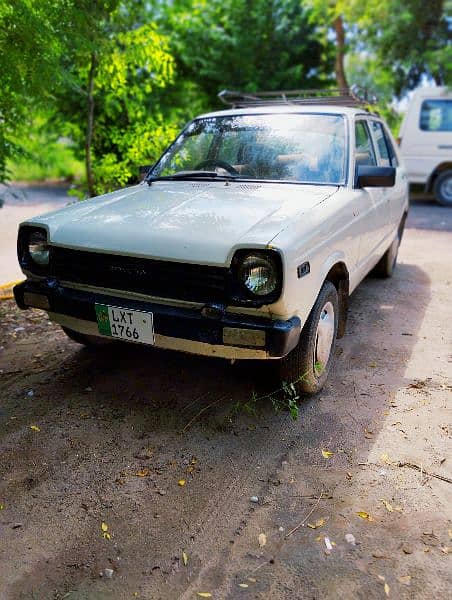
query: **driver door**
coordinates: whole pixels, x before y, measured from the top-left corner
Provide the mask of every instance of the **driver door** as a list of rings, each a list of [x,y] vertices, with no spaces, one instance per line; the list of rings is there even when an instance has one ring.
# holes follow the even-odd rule
[[[389,219],[387,198],[384,194],[384,188],[362,188],[359,201],[362,226],[360,237],[358,254],[359,258],[359,264],[363,266],[368,263],[374,262],[379,253],[380,247],[386,235]],[[357,119],[355,123],[355,147],[354,151],[355,171],[358,165],[377,166],[376,154],[367,119]]]

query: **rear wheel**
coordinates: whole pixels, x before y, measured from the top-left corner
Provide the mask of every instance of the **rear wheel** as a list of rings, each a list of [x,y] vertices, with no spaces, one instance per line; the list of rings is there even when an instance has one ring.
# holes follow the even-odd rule
[[[452,170],[448,170],[441,173],[436,179],[434,186],[434,194],[437,202],[445,206],[452,207]]]
[[[389,278],[393,275],[397,261],[398,251],[403,234],[406,217],[406,215],[404,215],[400,223],[396,236],[388,249],[371,272],[378,277],[385,278]]]
[[[326,382],[331,365],[337,332],[339,311],[337,290],[331,282],[326,281],[322,287],[308,319],[303,328],[298,345],[285,357],[280,362],[280,377],[283,382],[294,385],[297,392],[307,395],[314,394],[320,391]]]

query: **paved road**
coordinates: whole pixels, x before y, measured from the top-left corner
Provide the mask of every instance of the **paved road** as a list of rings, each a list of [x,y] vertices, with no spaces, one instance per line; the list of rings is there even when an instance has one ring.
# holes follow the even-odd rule
[[[292,422],[286,413],[275,414],[269,398],[258,401],[256,417],[247,413],[253,392],[263,395],[269,390],[268,368],[251,363],[231,366],[223,361],[135,347],[115,347],[92,354],[69,340],[38,311],[18,312],[11,301],[0,303],[0,456],[0,566],[0,598],[7,600],[194,599],[209,591],[214,599],[377,599],[418,600],[449,597],[451,586],[451,484],[440,477],[451,479],[451,287],[452,210],[417,201],[412,208],[393,280],[366,279],[352,296],[348,333],[338,344],[334,371],[323,394],[302,404],[298,421]],[[333,453],[325,459],[322,449]]]

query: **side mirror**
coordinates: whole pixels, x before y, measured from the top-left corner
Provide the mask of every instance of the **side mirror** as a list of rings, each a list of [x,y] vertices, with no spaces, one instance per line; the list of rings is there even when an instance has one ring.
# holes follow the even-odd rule
[[[374,187],[392,187],[395,185],[396,171],[395,167],[383,167],[377,166],[357,165],[355,172],[355,188]]]
[[[140,182],[143,181],[149,171],[153,166],[154,165],[145,165],[143,166],[139,166],[138,169],[138,177]]]

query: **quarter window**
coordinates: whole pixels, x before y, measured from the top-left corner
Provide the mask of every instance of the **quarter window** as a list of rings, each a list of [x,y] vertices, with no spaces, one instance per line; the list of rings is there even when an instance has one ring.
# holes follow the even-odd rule
[[[394,148],[389,137],[382,124],[376,121],[371,121],[371,128],[375,138],[380,156],[381,161],[381,166],[391,166],[396,167],[398,163]]]
[[[439,99],[437,100],[424,100],[421,106],[420,121],[420,129],[426,131],[452,131],[452,100],[447,100]]]
[[[355,159],[356,165],[373,166],[377,164],[375,154],[367,124],[363,121],[357,121],[355,124]]]

